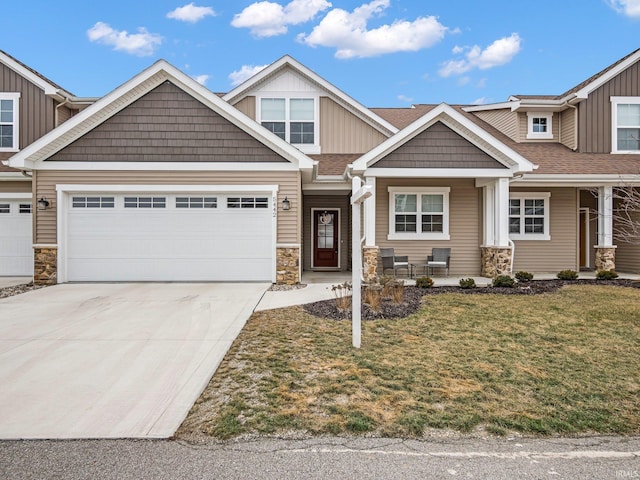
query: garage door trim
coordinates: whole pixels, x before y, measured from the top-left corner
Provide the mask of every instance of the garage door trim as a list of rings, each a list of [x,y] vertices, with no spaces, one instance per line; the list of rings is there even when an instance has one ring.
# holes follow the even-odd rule
[[[175,194],[204,193],[234,194],[243,193],[256,193],[270,195],[272,212],[271,235],[273,250],[271,260],[271,282],[276,283],[276,264],[277,216],[277,194],[279,189],[279,185],[255,185],[251,184],[235,185],[154,185],[143,184],[127,185],[91,184],[87,185],[79,184],[60,184],[56,186],[57,196],[57,215],[58,253],[57,281],[62,284],[68,281],[67,255],[68,235],[68,227],[67,220],[73,194],[97,192],[121,194],[131,192],[148,194],[159,193]]]

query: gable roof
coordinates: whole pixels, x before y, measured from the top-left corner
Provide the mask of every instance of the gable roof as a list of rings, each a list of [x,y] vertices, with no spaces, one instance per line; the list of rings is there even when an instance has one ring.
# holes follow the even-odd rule
[[[215,94],[164,60],[160,60],[155,63],[72,118],[44,136],[9,159],[9,166],[26,169],[37,168],[39,164],[119,112],[164,82],[168,80],[239,128],[243,130],[296,166],[305,170],[312,170],[314,162],[300,151],[264,128],[221,99]]]
[[[38,87],[47,95],[54,96],[60,96],[66,98],[73,97],[73,95],[35,70],[29,67],[15,58],[2,50],[0,50],[0,62],[1,62]]]
[[[292,70],[328,94],[332,99],[352,113],[385,135],[390,136],[398,132],[397,128],[383,118],[364,106],[348,95],[290,56],[285,55],[250,78],[234,89],[223,96],[224,100],[230,103],[235,103],[248,95],[261,84],[273,78],[286,69]]]
[[[514,173],[530,172],[534,170],[535,165],[511,148],[491,135],[452,106],[441,103],[392,137],[361,157],[353,163],[353,173],[361,173],[374,166],[377,162],[439,121],[507,167]]]

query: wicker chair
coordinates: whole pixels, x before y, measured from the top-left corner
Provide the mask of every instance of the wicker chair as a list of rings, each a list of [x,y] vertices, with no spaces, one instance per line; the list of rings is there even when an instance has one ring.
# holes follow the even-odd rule
[[[385,271],[390,269],[393,270],[393,275],[396,276],[398,271],[403,269],[407,271],[407,276],[409,276],[410,270],[408,259],[408,256],[395,256],[393,248],[381,248],[380,253],[382,261],[382,272],[384,276]]]

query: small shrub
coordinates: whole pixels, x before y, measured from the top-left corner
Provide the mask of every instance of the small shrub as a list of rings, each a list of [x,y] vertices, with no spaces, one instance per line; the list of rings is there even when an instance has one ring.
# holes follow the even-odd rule
[[[619,277],[618,273],[613,270],[598,270],[596,273],[596,279],[601,280],[609,280],[614,279]]]
[[[352,287],[351,282],[347,281],[341,284],[333,285],[331,289],[336,301],[336,306],[339,311],[343,311],[350,310],[351,305]]]
[[[377,281],[382,287],[382,294],[383,298],[391,298],[391,291],[393,283],[395,280],[394,276],[384,275],[377,277]]]
[[[391,287],[391,292],[392,302],[396,304],[402,303],[404,300],[404,280],[395,280]]]
[[[472,278],[464,278],[459,280],[459,286],[463,289],[468,289],[475,288],[476,286],[475,280]]]
[[[534,276],[533,274],[525,271],[520,271],[515,273],[515,278],[520,282],[528,282],[532,280],[533,280]]]
[[[500,275],[494,278],[492,283],[493,287],[504,287],[511,288],[515,286],[515,279],[512,277],[508,275]]]
[[[564,270],[559,272],[558,272],[556,276],[558,279],[565,280],[574,281],[572,280],[577,280],[578,276],[578,272],[571,270]]]
[[[416,286],[420,288],[429,288],[433,287],[434,283],[433,279],[429,277],[423,276],[424,277],[420,277],[416,278]]]
[[[370,284],[365,286],[364,291],[363,299],[364,303],[368,304],[372,311],[379,312],[381,307],[382,299],[382,291],[383,287],[377,284]]]

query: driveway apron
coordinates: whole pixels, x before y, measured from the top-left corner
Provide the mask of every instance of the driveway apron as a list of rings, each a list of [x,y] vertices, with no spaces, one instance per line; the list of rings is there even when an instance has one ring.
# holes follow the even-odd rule
[[[176,283],[135,284],[62,284],[0,300],[0,439],[112,438],[168,438],[174,433],[208,382],[269,285],[264,283],[202,284]]]

